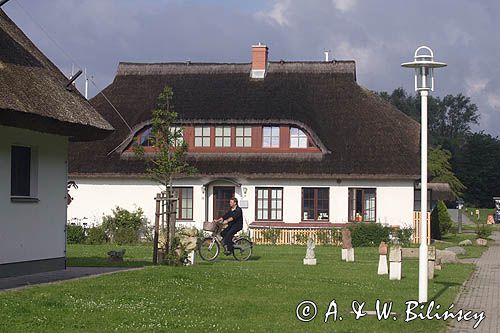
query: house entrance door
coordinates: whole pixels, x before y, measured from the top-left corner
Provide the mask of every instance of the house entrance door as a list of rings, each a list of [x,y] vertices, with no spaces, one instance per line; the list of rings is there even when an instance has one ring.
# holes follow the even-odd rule
[[[235,187],[229,186],[218,186],[213,188],[213,199],[214,197],[213,204],[214,202],[213,210],[214,214],[213,215],[214,220],[219,218],[223,216],[229,209],[229,200],[234,197],[235,191]]]

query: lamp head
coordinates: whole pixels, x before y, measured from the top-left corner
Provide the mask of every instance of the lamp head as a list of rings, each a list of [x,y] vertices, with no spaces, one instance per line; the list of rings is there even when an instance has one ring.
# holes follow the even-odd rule
[[[433,69],[447,66],[447,63],[437,62],[433,61],[433,51],[429,47],[425,46],[420,46],[415,52],[414,57],[414,61],[401,64],[402,67],[411,68],[415,68],[415,91],[434,91],[434,84]]]

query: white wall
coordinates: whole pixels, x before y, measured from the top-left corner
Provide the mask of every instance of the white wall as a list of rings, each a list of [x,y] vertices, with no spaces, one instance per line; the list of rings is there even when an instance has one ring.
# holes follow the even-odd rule
[[[413,181],[383,180],[344,180],[339,183],[335,180],[288,180],[284,179],[252,180],[238,179],[242,188],[236,187],[236,197],[240,200],[248,200],[249,207],[243,209],[245,221],[249,224],[255,220],[255,187],[283,187],[284,206],[283,213],[283,222],[300,223],[301,213],[301,187],[330,187],[330,223],[346,223],[348,219],[348,187],[373,187],[377,189],[376,200],[376,218],[378,222],[394,225],[411,225],[413,217]],[[155,203],[153,197],[162,189],[149,180],[109,178],[77,178],[78,189],[70,192],[74,199],[68,209],[68,217],[84,222],[99,224],[103,214],[111,214],[111,209],[116,205],[128,209],[142,208],[150,221],[154,221]],[[175,186],[193,186],[193,222],[184,222],[185,225],[193,225],[200,228],[205,218],[205,195],[209,195],[208,215],[211,220],[213,211],[212,194],[213,186],[233,186],[233,184],[222,181],[217,181],[210,184],[207,193],[203,193],[202,185],[208,182],[206,179],[177,181]]]
[[[67,138],[4,126],[0,126],[0,264],[52,258],[65,257],[66,190],[67,176]],[[17,203],[11,202],[10,190],[11,156],[11,145],[31,146],[36,152],[38,161],[37,196],[40,202],[32,203]]]

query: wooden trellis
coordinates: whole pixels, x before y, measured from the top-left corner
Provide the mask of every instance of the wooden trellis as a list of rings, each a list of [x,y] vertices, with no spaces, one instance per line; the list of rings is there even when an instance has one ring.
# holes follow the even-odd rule
[[[158,264],[159,258],[161,256],[163,257],[172,249],[172,245],[175,235],[176,214],[177,202],[177,197],[175,196],[175,192],[169,197],[169,192],[161,192],[156,195],[155,199],[156,203],[155,220],[153,246],[153,264]],[[160,233],[164,237],[165,243],[160,244]]]

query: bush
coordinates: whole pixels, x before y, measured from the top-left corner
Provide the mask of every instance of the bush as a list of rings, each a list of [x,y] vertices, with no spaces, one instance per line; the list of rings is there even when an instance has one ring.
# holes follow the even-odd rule
[[[482,238],[485,239],[491,236],[492,232],[492,228],[491,225],[486,225],[488,224],[484,223],[477,222],[476,225],[476,234],[478,238]]]
[[[303,233],[299,233],[294,236],[295,242],[302,245],[307,243],[308,238],[307,234]]]
[[[143,216],[143,212],[141,208],[138,208],[132,212],[117,206],[113,211],[113,215],[104,216],[102,226],[105,232],[113,243],[124,244],[134,244],[139,242],[141,233],[147,226],[147,219]]]
[[[399,228],[395,229],[394,235],[398,240],[400,245],[404,247],[409,247],[411,244],[411,240],[413,232],[413,229],[410,227],[401,227],[403,228]]]
[[[337,229],[333,228],[331,229],[322,229],[317,232],[317,240],[319,244],[326,245],[332,245],[339,244],[341,240],[341,232]]]
[[[265,242],[269,242],[273,245],[276,245],[278,239],[281,233],[281,230],[279,229],[267,229],[262,232],[262,235]]]
[[[447,207],[442,200],[439,200],[436,206],[433,210],[431,214],[431,238],[440,240],[443,236],[450,232],[453,226],[453,223],[448,213]]]
[[[85,231],[83,227],[82,226],[74,225],[67,225],[67,243],[70,244],[80,244],[85,242]]]
[[[390,226],[386,226],[379,223],[367,222],[362,222],[358,223],[352,224],[348,227],[351,231],[352,243],[353,247],[374,246],[378,246],[383,241],[387,243],[389,242],[389,237],[391,230]]]
[[[96,226],[98,227],[93,227],[88,229],[87,232],[87,238],[86,243],[92,245],[105,244],[108,240],[104,228],[101,226]]]

